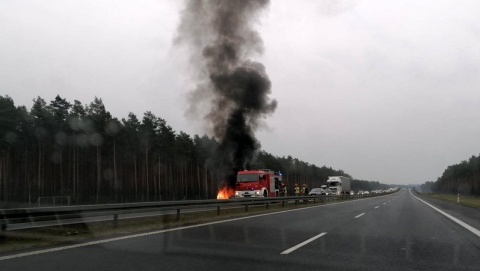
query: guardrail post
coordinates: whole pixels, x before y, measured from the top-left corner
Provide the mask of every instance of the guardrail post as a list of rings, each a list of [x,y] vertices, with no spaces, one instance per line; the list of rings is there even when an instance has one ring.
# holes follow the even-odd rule
[[[285,201],[282,201],[282,207],[285,207]]]
[[[220,215],[220,206],[217,206],[217,215]]]
[[[245,208],[245,212],[248,212],[248,205],[246,203]]]
[[[0,240],[5,240],[6,238],[6,234],[7,224],[4,222],[2,222],[1,227],[0,236]]]
[[[266,202],[266,209],[269,209],[269,204],[270,203]]]
[[[176,216],[176,220],[179,221],[180,219],[180,209],[177,209]]]
[[[114,214],[113,217],[113,227],[114,229],[118,228],[118,214]]]

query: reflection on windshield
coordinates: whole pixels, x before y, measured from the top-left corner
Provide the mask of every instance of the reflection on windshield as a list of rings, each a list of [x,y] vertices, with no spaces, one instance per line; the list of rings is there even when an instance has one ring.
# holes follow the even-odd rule
[[[237,175],[237,182],[255,182],[259,181],[259,175],[257,174],[243,174],[241,175]]]

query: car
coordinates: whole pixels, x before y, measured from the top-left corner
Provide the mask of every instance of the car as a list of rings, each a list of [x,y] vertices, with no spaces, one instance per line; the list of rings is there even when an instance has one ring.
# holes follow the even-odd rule
[[[331,193],[330,189],[326,188],[327,189],[319,188],[312,188],[312,190],[310,191],[308,195],[330,195]]]
[[[323,189],[321,188],[312,188],[308,195],[322,195]]]

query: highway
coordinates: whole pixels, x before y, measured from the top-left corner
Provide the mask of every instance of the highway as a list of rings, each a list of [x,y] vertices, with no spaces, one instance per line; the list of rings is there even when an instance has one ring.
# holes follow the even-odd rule
[[[25,253],[0,256],[0,271],[13,270],[140,270],[480,270],[480,232],[476,233],[479,229],[480,221],[475,216],[479,211],[475,209],[462,209],[461,216],[469,218],[470,230],[437,211],[409,191],[403,190],[393,194],[281,212],[181,228],[93,242]],[[454,217],[458,212],[452,209],[444,211]],[[428,201],[433,206],[437,206],[434,202]]]

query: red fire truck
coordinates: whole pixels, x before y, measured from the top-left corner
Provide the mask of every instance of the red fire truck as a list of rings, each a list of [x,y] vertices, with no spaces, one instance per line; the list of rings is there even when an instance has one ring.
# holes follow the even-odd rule
[[[257,170],[249,170],[239,171],[237,175],[237,180],[235,190],[235,198],[248,197],[276,197],[280,195],[279,191],[281,187],[282,181],[282,176],[280,172],[276,172],[272,170],[268,169],[261,169]]]

